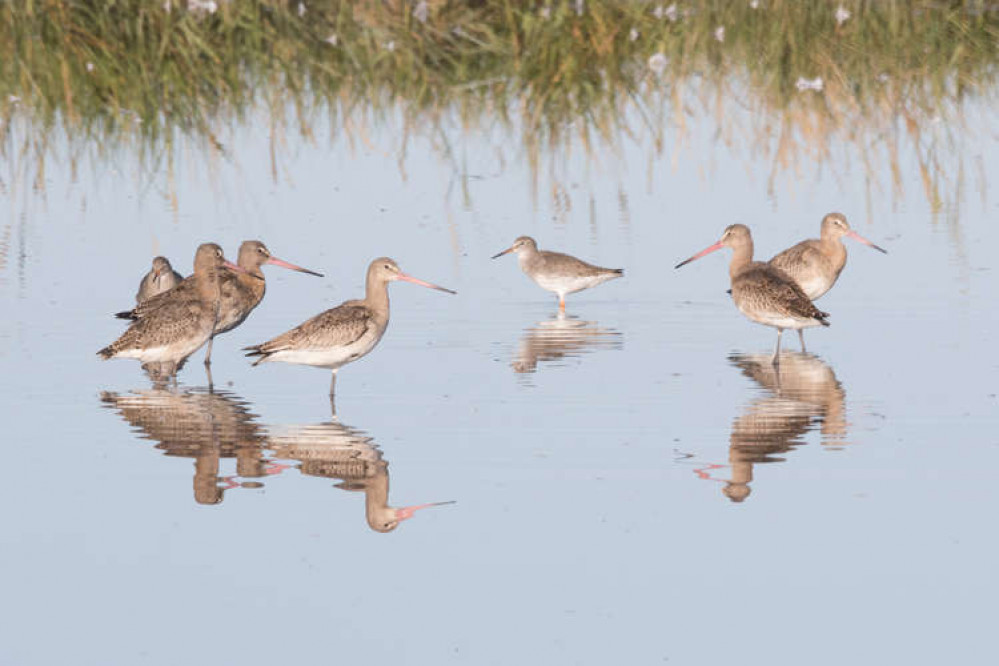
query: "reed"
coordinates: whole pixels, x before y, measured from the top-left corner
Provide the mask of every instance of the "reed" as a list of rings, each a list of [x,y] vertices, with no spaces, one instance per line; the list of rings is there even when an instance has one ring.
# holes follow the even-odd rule
[[[40,171],[60,136],[68,139],[72,153],[135,150],[148,165],[172,159],[177,140],[194,140],[224,151],[220,134],[265,112],[274,135],[292,130],[309,138],[320,121],[353,138],[363,124],[401,113],[408,130],[433,132],[456,117],[465,133],[502,123],[534,165],[579,141],[590,154],[615,149],[624,137],[638,137],[660,152],[671,134],[683,132],[692,114],[713,114],[724,139],[770,158],[775,175],[808,160],[821,162],[838,143],[853,143],[865,160],[883,146],[897,187],[899,142],[910,140],[924,166],[927,196],[938,197],[934,179],[940,175],[938,142],[954,141],[966,100],[994,95],[999,47],[999,10],[986,2],[877,1],[803,2],[796,0],[649,2],[384,1],[332,2],[129,0],[27,0],[0,3],[0,150],[4,156],[30,155]],[[838,21],[837,10],[850,13]]]

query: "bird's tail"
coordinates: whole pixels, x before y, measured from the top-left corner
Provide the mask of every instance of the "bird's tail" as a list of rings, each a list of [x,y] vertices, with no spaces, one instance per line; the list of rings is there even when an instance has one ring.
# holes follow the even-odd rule
[[[252,365],[255,366],[267,360],[272,352],[265,351],[262,344],[245,347],[241,350],[248,352],[244,355],[247,357],[257,357]]]
[[[826,319],[830,316],[829,313],[824,312],[816,309],[816,313],[815,317],[820,323],[822,326],[827,327],[831,325]]]
[[[97,354],[99,356],[104,360],[108,360],[114,356],[115,352],[113,345],[110,345],[98,351]]]
[[[611,269],[611,272],[615,274],[615,275],[622,276],[624,275],[624,269]]]

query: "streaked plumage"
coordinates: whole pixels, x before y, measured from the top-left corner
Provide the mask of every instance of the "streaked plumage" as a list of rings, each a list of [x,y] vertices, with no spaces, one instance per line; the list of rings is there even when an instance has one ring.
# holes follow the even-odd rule
[[[183,291],[171,290],[155,310],[137,320],[114,343],[96,353],[104,359],[117,357],[138,359],[154,378],[174,375],[182,363],[211,337],[218,313],[221,274],[226,268],[242,270],[226,261],[220,247],[212,242],[200,245],[195,256],[195,273],[190,279],[195,298]]]
[[[609,280],[623,276],[623,269],[613,269],[596,266],[566,254],[556,252],[539,250],[534,239],[527,236],[518,237],[511,247],[493,256],[494,259],[514,251],[518,257],[518,262],[523,272],[545,290],[555,293],[558,297],[560,310],[564,311],[566,295],[599,285]]]
[[[728,227],[718,242],[677,265],[677,268],[724,247],[732,247],[733,253],[729,268],[732,299],[739,310],[752,321],[777,328],[778,334],[773,363],[779,363],[780,340],[783,329],[799,329],[816,326],[828,326],[828,314],[818,310],[792,278],[781,270],[769,264],[753,261],[753,243],[750,231],[745,225],[736,224]]]
[[[366,355],[377,345],[387,328],[389,316],[388,282],[402,280],[450,293],[455,292],[407,275],[401,271],[394,260],[383,257],[370,262],[366,277],[366,294],[364,300],[351,300],[316,316],[265,343],[245,348],[249,357],[258,357],[253,364],[275,361],[332,369],[330,395],[334,394],[336,374],[339,368]]]
[[[238,327],[260,303],[265,294],[266,284],[262,266],[266,263],[321,277],[322,274],[294,265],[272,256],[269,250],[261,241],[252,240],[241,243],[237,263],[245,272],[224,272],[221,279],[221,298],[218,318],[211,338]],[[119,318],[135,320],[148,316],[169,300],[185,299],[197,300],[197,284],[185,281],[168,297],[164,294],[148,300],[138,305],[130,311],[116,313]],[[211,340],[204,360],[207,365],[211,363]]]
[[[141,303],[173,288],[182,282],[184,278],[176,271],[172,267],[168,259],[157,255],[152,262],[152,269],[142,278],[136,297],[136,302]]]
[[[851,229],[844,215],[840,213],[830,213],[825,216],[822,222],[820,239],[805,240],[787,249],[773,257],[769,263],[791,276],[810,299],[815,300],[830,290],[837,280],[845,265],[847,258],[847,250],[841,239],[845,236],[857,240],[883,253],[887,253],[884,249],[862,237]]]
[[[845,266],[848,251],[842,241],[843,236],[857,240],[883,253],[888,252],[852,230],[843,214],[834,212],[826,215],[822,220],[820,239],[805,240],[787,249],[773,257],[768,263],[790,275],[811,300],[818,299],[831,289]],[[798,329],[799,337],[804,351],[803,331]]]

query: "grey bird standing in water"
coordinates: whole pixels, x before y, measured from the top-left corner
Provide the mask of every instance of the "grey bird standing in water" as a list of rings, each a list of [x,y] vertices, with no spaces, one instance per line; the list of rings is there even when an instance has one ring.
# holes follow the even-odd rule
[[[494,255],[493,260],[511,252],[517,253],[519,264],[523,272],[542,288],[558,295],[560,311],[565,312],[565,296],[603,283],[609,280],[623,276],[624,270],[598,267],[566,254],[539,250],[534,239],[527,236],[521,236],[515,240],[511,247]]]

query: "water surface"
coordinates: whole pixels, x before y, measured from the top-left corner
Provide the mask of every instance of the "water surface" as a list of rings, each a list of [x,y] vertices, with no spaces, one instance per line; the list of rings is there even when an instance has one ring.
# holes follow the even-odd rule
[[[352,144],[319,130],[309,139],[287,136],[275,178],[266,115],[234,127],[226,160],[195,150],[179,155],[169,177],[129,152],[79,164],[50,160],[40,188],[8,174],[0,220],[0,403],[5,427],[4,529],[0,533],[0,662],[5,664],[358,663],[900,663],[988,663],[998,544],[990,523],[999,494],[990,477],[999,462],[994,260],[998,154],[993,133],[955,146],[956,163],[979,166],[943,179],[939,197],[927,196],[920,145],[898,144],[898,173],[871,172],[853,149],[836,150],[774,177],[772,158],[724,141],[715,129],[756,121],[734,110],[722,119],[694,114],[682,141],[662,152],[639,138],[596,160],[576,139],[543,170],[503,132],[448,126],[449,149],[420,134],[398,151],[405,123],[391,114]],[[276,255],[327,274],[322,281],[268,266],[268,296],[242,327],[215,340],[212,391],[197,354],[172,388],[153,387],[132,361],[100,362],[94,354],[123,330],[111,314],[128,305],[152,255],[162,252],[187,273],[197,243],[216,240],[230,253],[247,238],[262,238]],[[674,272],[673,264],[714,241],[734,221],[751,225],[759,258],[816,235],[823,213],[842,210],[860,233],[889,250],[886,256],[854,243],[838,285],[819,302],[834,325],[807,333],[808,353],[788,334],[780,379],[768,363],[774,332],[744,320],[730,303],[724,252]],[[394,257],[406,272],[458,290],[454,297],[400,283],[391,286],[392,322],[377,351],[339,374],[335,417],[329,408],[327,371],[274,364],[253,368],[240,352],[363,290],[365,265],[380,254]],[[569,298],[567,316],[507,258],[488,259],[522,233],[598,264],[625,268],[625,277]],[[447,501],[391,526],[387,508]],[[968,117],[989,117],[993,106],[971,100]]]

